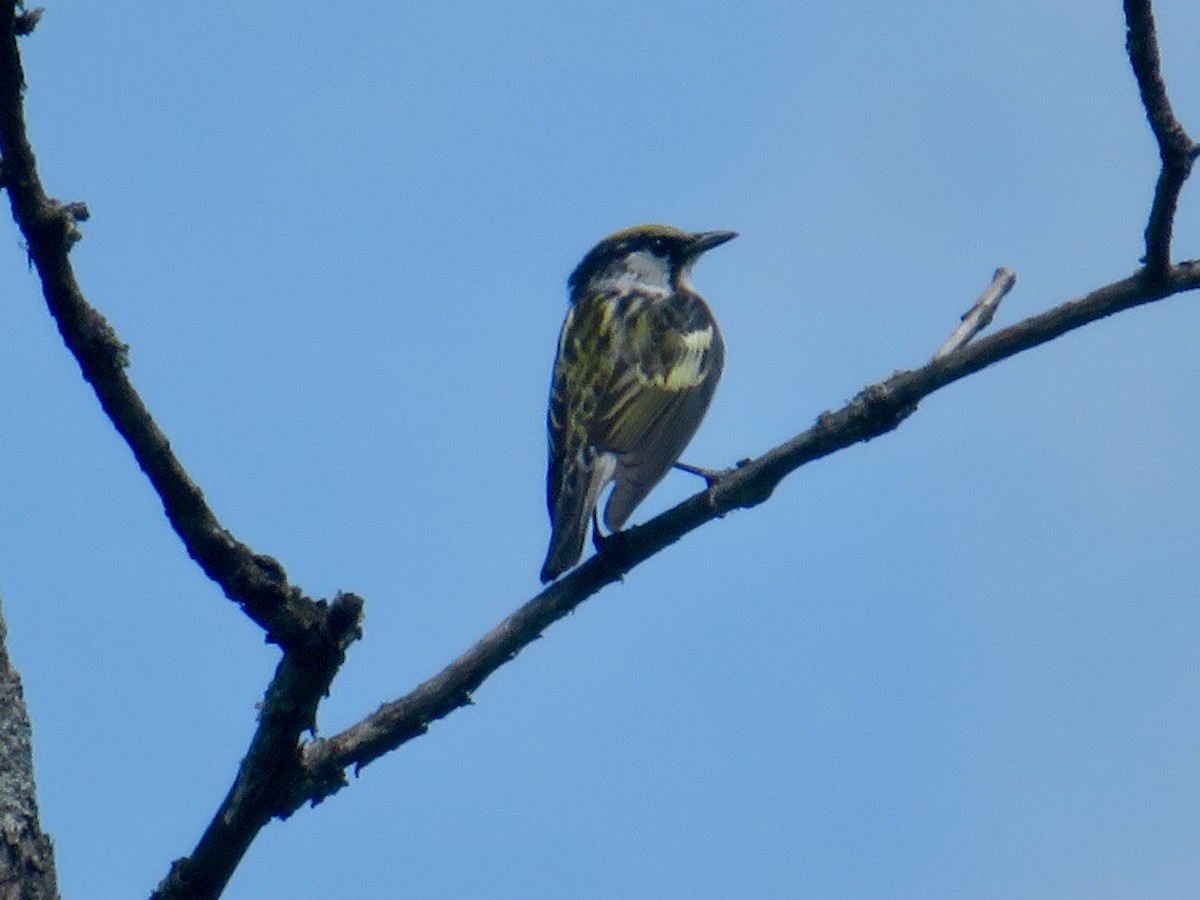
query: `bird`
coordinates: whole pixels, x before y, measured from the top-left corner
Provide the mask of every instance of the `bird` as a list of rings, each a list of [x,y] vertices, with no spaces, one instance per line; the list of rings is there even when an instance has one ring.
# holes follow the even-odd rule
[[[713,312],[691,285],[691,269],[703,253],[738,236],[734,231],[689,232],[667,225],[645,224],[618,231],[601,240],[582,260],[568,279],[569,306],[558,341],[547,414],[548,444],[547,501],[552,533],[541,575],[542,583],[550,582],[579,562],[590,522],[599,536],[596,508],[605,486],[615,482],[604,509],[604,523],[611,533],[619,532],[633,511],[676,463],[706,414],[724,367],[725,345]]]

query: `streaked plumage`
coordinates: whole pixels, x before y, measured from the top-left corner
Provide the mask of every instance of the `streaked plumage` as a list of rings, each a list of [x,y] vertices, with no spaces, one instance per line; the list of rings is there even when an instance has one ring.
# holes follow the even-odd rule
[[[568,280],[571,305],[561,332],[550,395],[547,499],[553,534],[540,578],[549,582],[578,561],[599,496],[610,480],[616,483],[605,507],[604,522],[612,532],[621,529],[634,509],[673,466],[701,423],[720,377],[724,360],[724,342],[709,307],[690,285],[690,268],[703,252],[736,236],[733,232],[688,233],[669,226],[647,225],[619,231],[600,242],[583,260]]]

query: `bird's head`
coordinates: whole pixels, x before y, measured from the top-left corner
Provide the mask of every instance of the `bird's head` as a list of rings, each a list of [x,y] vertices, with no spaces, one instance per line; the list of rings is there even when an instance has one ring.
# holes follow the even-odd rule
[[[655,224],[647,224],[624,229],[606,237],[589,252],[569,278],[568,283],[572,299],[587,293],[608,289],[626,290],[634,286],[671,293],[681,287],[690,288],[689,279],[692,266],[704,252],[737,236],[734,231],[687,232],[671,226]]]

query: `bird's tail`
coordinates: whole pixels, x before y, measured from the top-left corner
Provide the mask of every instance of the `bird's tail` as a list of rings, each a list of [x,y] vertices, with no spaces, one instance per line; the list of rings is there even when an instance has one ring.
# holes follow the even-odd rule
[[[590,448],[585,448],[582,453],[551,468],[548,481],[548,493],[552,532],[549,548],[541,573],[542,582],[549,582],[576,564],[581,556],[589,525],[601,491],[613,476],[616,459],[608,454],[597,454]]]

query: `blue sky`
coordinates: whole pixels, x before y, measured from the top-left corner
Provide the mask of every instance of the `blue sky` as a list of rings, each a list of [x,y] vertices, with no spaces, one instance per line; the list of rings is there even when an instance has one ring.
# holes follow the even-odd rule
[[[30,129],[50,193],[89,202],[93,216],[73,257],[84,290],[132,347],[132,377],[223,522],[315,596],[351,589],[367,598],[366,628],[321,712],[322,731],[336,732],[434,672],[535,591],[545,544],[543,409],[568,272],[603,234],[644,220],[742,232],[699,265],[694,280],[718,313],[729,349],[725,379],[686,460],[715,467],[768,450],[870,382],[928,359],[1000,264],[1020,277],[996,322],[1002,326],[1132,272],[1158,162],[1124,53],[1120,3],[635,3],[248,4],[221,8],[63,0],[25,44]],[[937,393],[898,432],[800,470],[765,506],[709,524],[586,604],[482,687],[474,705],[378,763],[330,802],[263,831],[226,897],[768,898],[1185,897],[1200,883],[1200,606],[1196,602],[1200,297],[1183,296],[1100,323]],[[44,825],[55,837],[63,896],[143,896],[191,848],[229,785],[277,654],[185,556],[156,499],[61,346],[13,231],[0,263],[6,353],[1,354],[0,593],[31,706]],[[1200,134],[1200,8],[1181,1],[1156,3],[1171,97],[1186,126]],[[1175,243],[1179,257],[1200,256],[1200,197],[1185,188]],[[673,473],[634,516],[641,521],[696,490],[696,479]]]

